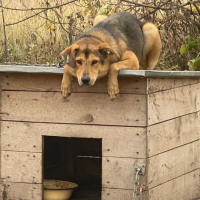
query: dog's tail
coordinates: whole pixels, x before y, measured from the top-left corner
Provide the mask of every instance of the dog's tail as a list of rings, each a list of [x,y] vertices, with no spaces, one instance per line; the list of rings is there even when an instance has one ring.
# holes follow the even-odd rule
[[[105,20],[108,16],[104,15],[98,15],[94,18],[93,25],[94,26],[100,22]]]
[[[161,53],[162,45],[159,32],[157,27],[154,24],[150,23],[145,23],[142,29],[143,31],[145,42],[143,52],[143,61],[144,68],[142,69],[146,69],[150,70],[154,69],[159,59],[160,53]]]

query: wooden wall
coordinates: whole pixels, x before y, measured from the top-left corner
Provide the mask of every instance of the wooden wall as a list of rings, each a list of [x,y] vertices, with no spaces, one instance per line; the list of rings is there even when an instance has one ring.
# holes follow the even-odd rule
[[[199,144],[200,140],[200,79],[157,79],[149,78],[147,90],[148,90],[148,124],[147,131],[148,173],[149,199],[156,200],[167,200],[171,199],[174,200],[178,199],[185,200],[193,200],[200,196],[199,192],[200,184],[199,174],[200,164],[200,148]]]
[[[42,136],[49,136],[97,138],[102,138],[102,200],[132,199],[134,184],[134,167],[135,163],[146,163],[146,79],[136,78],[120,78],[120,82],[121,94],[117,100],[111,102],[106,90],[106,80],[101,80],[93,87],[83,87],[77,86],[76,80],[73,85],[74,93],[64,102],[60,92],[61,75],[51,74],[20,74],[22,73],[11,74],[5,73],[1,75],[1,139],[2,137],[1,150],[2,154],[1,159],[1,177],[5,187],[1,189],[1,195],[6,194],[8,199],[13,200],[19,199],[24,200],[35,199],[40,200],[42,195]],[[142,182],[146,182],[145,177],[142,177]],[[27,191],[22,189],[27,187]]]
[[[1,149],[1,198],[13,200],[20,199],[24,200],[35,199],[40,200],[42,195],[42,142],[43,136],[52,136],[86,138],[102,138],[102,200],[131,200],[133,195],[134,180],[134,163],[147,163],[147,170],[145,176],[141,178],[141,183],[146,183],[147,187],[143,197],[144,200],[193,200],[200,197],[199,191],[200,185],[200,161],[199,157],[200,147],[200,79],[188,79],[134,78],[120,78],[120,95],[115,101],[111,101],[107,95],[105,79],[100,80],[92,87],[79,87],[75,79],[73,85],[74,93],[64,102],[60,93],[60,84],[62,76],[58,74],[43,74],[1,73],[1,80]]]

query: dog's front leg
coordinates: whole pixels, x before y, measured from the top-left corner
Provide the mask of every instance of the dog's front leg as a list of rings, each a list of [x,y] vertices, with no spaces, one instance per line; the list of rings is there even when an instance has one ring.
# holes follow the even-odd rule
[[[74,75],[74,70],[75,69],[71,68],[67,63],[64,67],[63,80],[62,78],[61,90],[63,97],[66,98],[70,96],[72,92],[72,85],[71,81],[72,79],[72,75]]]
[[[108,82],[107,87],[108,93],[112,101],[113,99],[114,101],[115,97],[116,99],[119,92],[118,79],[118,70],[116,70],[115,64],[113,64],[110,66],[110,70],[108,74]]]
[[[118,78],[118,74],[119,70],[124,69],[139,69],[139,62],[136,56],[133,52],[129,51],[125,51],[121,58],[119,62],[111,64],[108,76],[108,86],[107,84],[108,93],[110,96],[111,100],[113,100],[118,97],[117,96],[119,93]]]

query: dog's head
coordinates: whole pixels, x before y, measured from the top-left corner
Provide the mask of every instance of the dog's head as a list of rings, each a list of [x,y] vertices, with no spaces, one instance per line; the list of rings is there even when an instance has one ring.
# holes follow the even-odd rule
[[[88,42],[78,42],[69,47],[63,51],[62,51],[61,55],[66,62],[67,56],[69,56],[69,60],[68,65],[73,68],[75,69],[76,75],[77,76],[79,85],[94,85],[95,81],[99,78],[106,75],[108,73],[110,65],[113,61],[115,61],[119,60],[119,55],[106,43],[98,43],[96,44],[92,43],[92,44],[87,41]]]

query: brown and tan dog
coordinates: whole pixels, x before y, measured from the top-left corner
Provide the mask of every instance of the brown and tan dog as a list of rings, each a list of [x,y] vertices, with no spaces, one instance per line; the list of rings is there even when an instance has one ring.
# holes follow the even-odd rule
[[[103,15],[97,16],[94,21],[94,26],[88,31],[83,34],[69,47],[62,51],[61,55],[65,61],[69,59],[68,63],[64,67],[64,73],[61,88],[63,97],[68,97],[72,91],[71,80],[72,76],[77,77],[79,85],[94,85],[96,80],[104,76],[108,75],[108,81],[107,85],[108,93],[113,101],[119,92],[118,81],[118,73],[120,69],[154,69],[155,65],[157,64],[162,47],[159,32],[155,25],[151,23],[143,23],[140,21],[133,15],[127,12],[119,12],[108,17]]]

